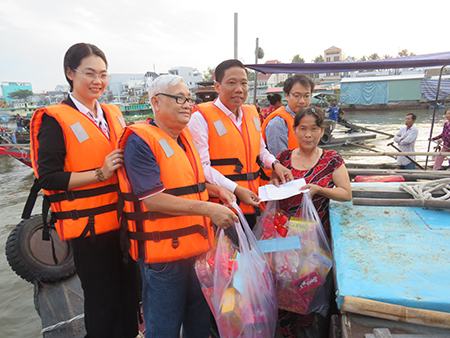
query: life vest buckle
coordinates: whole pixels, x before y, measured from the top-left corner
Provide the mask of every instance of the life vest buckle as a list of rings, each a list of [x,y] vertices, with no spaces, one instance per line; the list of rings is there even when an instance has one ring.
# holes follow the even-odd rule
[[[152,240],[155,242],[160,242],[161,240],[161,235],[159,231],[155,231],[154,233],[153,231],[152,238],[153,236]]]
[[[240,163],[239,163],[235,165],[235,167],[234,171],[240,174],[241,173],[243,169],[243,165]]]
[[[67,191],[65,192],[66,198],[68,201],[72,201],[75,200],[75,195],[73,191]]]
[[[247,181],[251,181],[254,180],[254,176],[253,173],[247,173],[246,175]]]
[[[71,218],[74,220],[80,219],[78,218],[80,217],[78,211],[79,210],[74,210],[70,211],[71,214]]]
[[[180,243],[179,244],[179,239],[177,238],[172,238],[172,246],[175,250],[176,249],[178,248]]]

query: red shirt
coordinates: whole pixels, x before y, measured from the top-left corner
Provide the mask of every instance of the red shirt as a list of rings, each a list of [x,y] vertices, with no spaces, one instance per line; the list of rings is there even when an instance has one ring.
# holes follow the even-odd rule
[[[278,155],[278,160],[286,167],[292,170],[292,173],[295,179],[304,178],[307,184],[310,183],[318,185],[322,187],[331,188],[335,186],[332,177],[334,171],[341,166],[344,162],[341,156],[335,150],[324,150],[321,156],[315,165],[310,170],[299,170],[292,167],[291,160],[292,150],[286,150]],[[330,236],[329,205],[329,199],[320,195],[315,195],[313,198],[313,202],[319,215],[326,233],[329,238]],[[303,194],[300,194],[281,201],[280,202],[280,207],[291,215],[294,215],[301,203]]]

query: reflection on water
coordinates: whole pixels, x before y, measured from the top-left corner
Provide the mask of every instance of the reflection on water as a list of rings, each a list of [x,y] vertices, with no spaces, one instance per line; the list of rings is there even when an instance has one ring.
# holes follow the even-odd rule
[[[7,263],[4,253],[6,240],[10,231],[20,220],[21,211],[33,180],[31,169],[15,160],[5,157],[0,157],[0,208],[1,212],[0,223],[0,249],[3,254],[0,255],[0,302],[1,306],[0,327],[0,337],[20,338],[25,337],[40,337],[40,321],[33,304],[33,290],[32,285],[22,280],[14,274]],[[350,112],[345,114],[345,118],[351,122],[393,134],[404,124],[404,117],[407,111],[395,112]],[[419,130],[419,134],[416,146],[416,151],[426,151],[430,129],[431,115],[430,111],[413,111],[417,116],[416,124]],[[350,162],[367,163],[378,163],[385,162],[393,164],[394,160],[388,157],[378,158],[372,157],[358,158],[352,157]],[[378,149],[391,151],[394,149],[386,146],[392,140],[380,135],[377,139],[369,141]],[[437,121],[434,136],[441,132],[443,123],[442,112],[437,117]],[[355,148],[346,147],[345,151],[367,151]],[[35,206],[35,212],[38,213],[39,205]]]

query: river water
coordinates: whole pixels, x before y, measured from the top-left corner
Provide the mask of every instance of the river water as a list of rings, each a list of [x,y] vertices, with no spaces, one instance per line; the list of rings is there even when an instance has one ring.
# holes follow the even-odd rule
[[[40,331],[41,329],[40,320],[34,308],[33,297],[33,286],[16,276],[7,263],[5,255],[5,244],[8,234],[20,220],[21,212],[33,180],[31,169],[13,159],[5,157],[0,157],[0,252],[0,337],[18,338],[29,337],[41,337]],[[395,134],[404,122],[405,111],[385,112],[374,112],[354,112],[346,113],[345,118],[351,122],[389,133]],[[419,130],[419,135],[416,145],[416,151],[426,151],[427,147],[432,114],[428,111],[413,111],[417,116],[416,124]],[[379,150],[394,151],[386,145],[390,140],[381,135],[375,140],[369,142]],[[352,162],[369,163],[392,162],[395,160],[388,158],[381,159],[372,157],[358,159],[352,157]],[[438,113],[434,136],[441,132],[443,123],[442,113]],[[345,151],[353,150],[348,146]],[[35,211],[39,210],[37,205]]]

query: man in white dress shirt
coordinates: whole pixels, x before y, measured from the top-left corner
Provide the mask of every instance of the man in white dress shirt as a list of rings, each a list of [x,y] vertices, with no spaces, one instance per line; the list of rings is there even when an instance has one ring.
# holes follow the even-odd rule
[[[245,215],[251,227],[255,223],[258,210],[259,199],[257,195],[257,190],[259,186],[259,165],[273,169],[273,173],[279,178],[282,183],[293,179],[291,172],[279,163],[273,155],[269,153],[261,136],[261,128],[257,111],[253,105],[243,105],[248,95],[248,86],[247,71],[242,63],[238,60],[232,59],[220,63],[215,70],[215,88],[219,97],[213,102],[200,104],[197,111],[193,113],[188,125],[201,159],[206,179],[211,183],[224,187],[235,194]]]
[[[416,115],[412,113],[408,113],[405,117],[405,126],[401,127],[400,129],[394,138],[394,142],[398,144],[399,149],[403,152],[415,152],[415,144],[418,134],[418,129],[414,125],[416,119]],[[417,167],[415,165],[408,157],[415,160],[415,156],[397,156],[397,162],[401,170],[402,169],[414,169]]]

